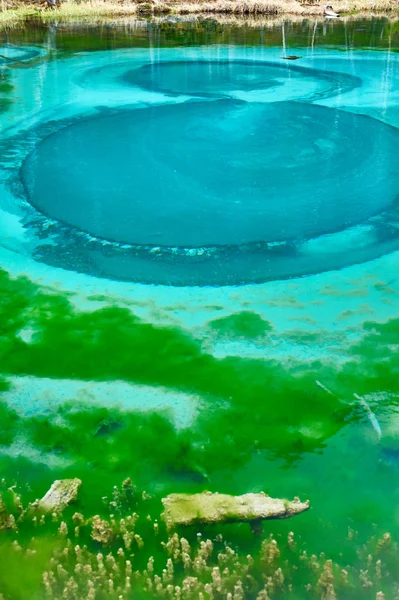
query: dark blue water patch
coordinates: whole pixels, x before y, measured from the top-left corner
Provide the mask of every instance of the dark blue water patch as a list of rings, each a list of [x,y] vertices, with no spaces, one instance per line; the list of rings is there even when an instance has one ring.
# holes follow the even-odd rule
[[[30,233],[34,232],[44,242],[36,247],[33,257],[38,261],[53,266],[88,274],[117,280],[180,286],[204,286],[237,285],[304,276],[336,269],[374,259],[399,248],[398,228],[390,228],[381,217],[380,228],[371,228],[366,235],[354,239],[350,237],[325,240],[321,239],[317,253],[310,251],[305,244],[283,244],[279,246],[255,245],[248,247],[225,247],[202,250],[153,248],[112,244],[105,240],[93,238],[82,232],[43,218],[29,224]]]
[[[172,95],[224,96],[236,91],[266,90],[274,87],[277,88],[287,82],[301,84],[302,91],[299,95],[308,98],[325,97],[346,92],[362,85],[361,79],[352,75],[325,70],[302,67],[285,62],[284,64],[269,61],[233,60],[193,60],[156,62],[147,64],[135,69],[128,70],[120,76],[121,82],[136,86],[155,92],[160,92]]]
[[[198,60],[186,61],[159,62],[144,65],[137,69],[130,69],[121,76],[121,80],[127,84],[137,86],[153,91],[176,95],[220,96],[236,90],[250,91],[255,90],[263,90],[283,85],[279,78],[286,77],[289,71],[273,64],[254,61],[236,60],[231,61],[225,60],[212,61]]]
[[[35,139],[42,138],[22,164],[23,191],[31,204],[25,226],[40,240],[34,252],[36,260],[74,270],[117,279],[178,285],[217,285],[264,281],[321,272],[372,259],[399,248],[398,215],[398,175],[395,169],[395,150],[399,134],[397,130],[366,117],[313,105],[294,103],[252,104],[218,101],[130,110],[118,110],[93,118],[82,118],[70,123],[49,124]]]
[[[388,447],[381,447],[381,455],[380,460],[386,465],[398,471],[399,469],[399,443],[396,448]]]
[[[279,62],[244,59],[187,59],[152,62],[137,67],[129,61],[118,62],[84,70],[76,75],[75,81],[78,85],[93,90],[123,93],[135,91],[139,88],[148,91],[176,96],[182,95],[197,96],[205,98],[223,98],[255,92],[261,95],[265,92],[273,93],[276,100],[303,100],[310,101],[348,92],[362,85],[361,78],[350,74],[299,66],[283,60]]]
[[[238,245],[262,242],[270,243],[312,238],[351,227],[388,208],[399,192],[399,175],[394,157],[399,139],[398,131],[369,118],[315,105],[294,103],[243,104],[227,101],[194,103],[125,111],[82,121],[46,138],[25,160],[21,171],[29,202],[43,213],[97,237],[127,244],[190,247]]]
[[[43,55],[43,51],[37,48],[25,46],[18,46],[11,44],[8,43],[0,45],[0,64],[3,63],[25,62],[33,59]]]

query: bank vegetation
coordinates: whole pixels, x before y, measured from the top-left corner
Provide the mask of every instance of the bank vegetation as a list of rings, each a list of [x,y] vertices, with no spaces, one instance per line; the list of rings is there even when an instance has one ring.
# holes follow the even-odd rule
[[[26,2],[19,0],[0,0],[0,23],[20,23],[26,19],[37,18],[45,22],[54,20],[63,21],[92,18],[116,19],[121,18],[146,18],[165,15],[177,16],[190,15],[225,15],[249,17],[261,16],[276,17],[286,15],[290,17],[310,17],[325,18],[324,12],[325,2],[318,0],[306,0],[302,1],[292,0],[63,0],[54,8],[49,7],[46,0],[30,1]],[[360,13],[369,17],[384,14],[394,17],[399,14],[399,0],[339,0],[333,3],[333,7],[342,17]]]

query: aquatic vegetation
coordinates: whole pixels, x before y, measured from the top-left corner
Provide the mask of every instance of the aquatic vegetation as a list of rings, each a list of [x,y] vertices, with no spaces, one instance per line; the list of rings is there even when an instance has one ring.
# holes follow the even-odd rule
[[[8,407],[4,402],[0,402],[0,446],[6,446],[11,444],[16,434],[17,429],[18,417],[17,413]],[[0,391],[1,389],[1,381],[0,383]]]
[[[7,490],[3,481],[3,495],[11,499],[6,510],[14,517],[0,533],[0,553],[7,556],[8,569],[0,571],[0,586],[4,600],[22,600],[28,584],[32,600],[45,598],[76,600],[83,598],[97,599],[164,598],[184,600],[205,598],[242,600],[248,598],[259,600],[284,597],[291,593],[296,598],[325,599],[342,598],[393,599],[398,591],[397,568],[399,560],[398,547],[388,532],[359,545],[356,532],[350,530],[341,547],[352,560],[350,567],[342,556],[340,561],[331,560],[325,553],[313,554],[293,532],[276,536],[266,533],[257,538],[243,534],[242,528],[211,527],[203,534],[190,527],[168,535],[158,517],[158,506],[148,495],[134,488],[130,479],[126,479],[120,487],[114,487],[113,499],[99,514],[87,516],[80,512],[78,504],[61,515],[33,515],[29,507],[24,506],[16,489]],[[13,575],[19,571],[18,581]]]
[[[242,311],[238,313],[212,320],[208,324],[212,331],[216,332],[220,337],[227,337],[253,339],[265,336],[272,328],[271,324],[262,318],[259,314],[249,311]]]
[[[177,430],[169,411],[135,412],[123,408],[90,406],[82,399],[74,399],[43,414],[21,416],[6,404],[2,406],[1,442],[8,450],[1,460],[1,471],[11,477],[18,472],[30,486],[29,499],[34,500],[40,486],[49,485],[54,478],[79,477],[84,483],[82,502],[92,510],[96,500],[89,490],[93,485],[98,494],[105,494],[112,480],[129,476],[152,493],[216,491],[242,494],[248,491],[246,479],[231,481],[224,473],[246,473],[252,462],[272,455],[288,464],[303,459],[307,453],[323,448],[326,441],[361,414],[353,394],[365,395],[380,391],[399,392],[396,371],[397,356],[391,341],[396,337],[397,320],[379,325],[365,323],[363,342],[347,347],[349,361],[338,368],[333,362],[284,362],[236,357],[217,359],[202,349],[201,341],[179,328],[152,325],[135,316],[130,310],[113,305],[87,310],[77,309],[68,294],[40,287],[26,278],[13,279],[1,271],[1,372],[5,382],[10,375],[31,375],[56,379],[75,378],[82,380],[122,380],[199,394],[206,409],[199,412],[190,428]],[[264,461],[249,481],[272,495],[279,495],[280,490],[270,477],[270,468]],[[18,431],[19,448],[35,448],[43,462],[34,463],[15,456],[15,435]],[[309,485],[293,481],[285,493],[290,496],[297,490],[307,498]],[[233,326],[240,332],[248,326],[247,315],[239,314],[238,322],[233,315]],[[249,323],[253,335],[268,325],[251,316]],[[380,458],[387,469],[394,460],[384,445]],[[383,406],[371,403],[378,419]],[[54,457],[52,469],[46,466],[46,457]],[[232,323],[222,319],[222,331]],[[387,431],[382,424],[382,445]],[[329,392],[317,385],[319,380]],[[376,352],[382,359],[375,361]]]
[[[0,272],[3,301],[0,307],[2,335],[0,346],[1,368],[4,374],[31,374],[42,377],[93,379],[118,379],[164,386],[199,393],[206,396],[221,397],[239,402],[241,398],[248,403],[252,396],[254,401],[264,394],[267,387],[287,386],[286,390],[279,392],[273,389],[274,393],[281,393],[289,403],[288,390],[296,391],[299,379],[295,379],[275,360],[259,360],[236,357],[217,359],[202,350],[200,341],[178,328],[157,326],[144,322],[127,309],[111,306],[88,312],[75,310],[67,295],[43,289],[24,278],[12,279],[4,272]],[[23,341],[22,332],[28,328],[35,332],[29,342]],[[247,316],[242,314],[234,326],[248,327]],[[255,318],[258,326],[268,329],[267,323],[261,323]],[[308,389],[305,374],[303,389]]]
[[[0,71],[0,94],[2,95],[11,93],[14,89],[14,87],[10,81],[10,73],[3,69],[1,70]]]
[[[42,450],[108,469],[126,472],[133,462],[138,476],[141,466],[149,462],[160,471],[198,474],[199,480],[211,477],[216,470],[245,464],[254,452],[269,451],[291,460],[315,448],[341,428],[352,413],[353,393],[363,395],[382,390],[399,391],[395,374],[396,354],[390,347],[390,339],[396,335],[397,321],[377,326],[366,324],[364,341],[347,349],[356,358],[338,369],[331,363],[315,362],[305,365],[239,357],[215,358],[202,349],[200,341],[178,328],[157,326],[144,322],[127,309],[111,306],[87,312],[75,309],[66,294],[43,289],[24,278],[11,279],[4,271],[0,273],[2,286],[0,355],[2,375],[30,375],[60,379],[73,378],[84,380],[123,380],[199,394],[209,408],[198,415],[190,433],[176,432],[168,413],[130,413],[123,410],[91,407],[77,403],[60,406],[54,414],[20,419],[19,426],[33,445]],[[236,332],[255,335],[268,328],[267,323],[244,313],[216,324],[217,335],[233,325]],[[334,393],[329,395],[315,383],[319,380]],[[9,444],[13,440],[11,426],[4,440]],[[385,359],[375,363],[376,351]],[[7,418],[14,423],[17,417],[11,412]],[[33,332],[25,342],[23,332],[28,331]],[[166,441],[161,447],[157,443],[158,438]],[[378,326],[378,336],[373,330]]]
[[[7,111],[14,101],[12,94],[14,87],[10,81],[10,72],[2,68],[0,71],[0,113]]]
[[[79,477],[86,484],[104,492],[112,479],[129,476],[152,491],[202,491],[204,487],[218,491],[248,492],[244,482],[237,490],[224,480],[223,469],[239,472],[259,453],[272,453],[288,462],[299,459],[306,453],[321,447],[324,441],[341,429],[353,411],[350,401],[354,391],[363,393],[368,380],[363,378],[361,386],[354,371],[340,374],[330,366],[317,363],[306,367],[241,357],[217,359],[203,350],[200,341],[178,328],[156,326],[142,321],[129,310],[114,306],[84,311],[75,308],[67,294],[39,287],[26,278],[13,279],[1,271],[1,371],[5,379],[10,375],[31,375],[58,379],[75,378],[82,380],[124,380],[199,394],[208,409],[200,412],[189,430],[176,430],[169,412],[133,412],[120,408],[88,406],[82,400],[66,403],[48,413],[21,417],[12,408],[4,406],[2,442],[12,454],[1,459],[3,473],[21,472],[33,490],[57,477]],[[16,430],[19,435],[19,442],[40,452],[44,461],[43,465],[15,458],[12,451]],[[271,488],[267,476],[259,474],[256,479],[274,496],[280,490]],[[252,333],[258,333],[258,327],[267,328],[267,324],[251,317],[249,321]],[[47,456],[63,459],[52,471],[45,467]],[[329,395],[314,383],[319,378],[337,394]],[[248,327],[247,315],[233,322],[236,327]],[[27,338],[22,332],[33,332]]]
[[[196,473],[200,468],[195,461],[197,457],[193,450],[194,440],[190,440],[185,432],[176,432],[174,426],[164,415],[156,413],[124,413],[103,409],[88,409],[79,411],[69,405],[58,413],[63,416],[64,425],[57,425],[55,417],[26,419],[20,423],[20,428],[35,447],[45,452],[52,452],[72,459],[72,466],[67,469],[68,474],[74,472],[84,480],[101,475],[107,482],[114,473],[134,475],[136,481],[154,479],[158,486],[162,485],[166,475],[173,480],[173,473]],[[103,488],[105,483],[99,483]]]

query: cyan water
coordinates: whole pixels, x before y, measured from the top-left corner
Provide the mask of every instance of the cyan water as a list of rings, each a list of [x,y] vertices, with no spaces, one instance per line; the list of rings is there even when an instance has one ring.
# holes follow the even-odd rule
[[[210,490],[233,493],[265,490],[274,496],[310,498],[312,510],[289,524],[313,548],[339,554],[348,526],[364,538],[376,532],[398,533],[399,461],[398,380],[399,296],[399,40],[393,23],[383,19],[372,21],[285,22],[238,25],[186,22],[104,27],[54,24],[1,33],[0,263],[2,268],[0,353],[4,411],[13,411],[3,428],[1,466],[8,477],[29,482],[33,494],[42,491],[40,482],[74,474],[104,490],[128,475],[150,492]]]
[[[339,50],[306,49],[299,60],[285,60],[286,49],[261,46],[158,49],[156,58],[145,49],[102,52],[46,62],[35,68],[20,70],[21,85],[34,88],[40,79],[40,111],[35,103],[30,107],[28,132],[15,123],[5,134],[3,153],[13,155],[3,166],[14,171],[13,186],[22,201],[17,203],[23,219],[34,222],[33,252],[39,260],[75,270],[131,281],[177,285],[219,285],[266,281],[313,273],[365,261],[397,248],[397,171],[395,157],[397,131],[388,118],[370,118],[372,110],[387,111],[397,67],[394,57],[367,52],[345,55]],[[54,238],[69,248],[69,258],[58,252]],[[368,94],[376,92],[379,98],[361,110]]]

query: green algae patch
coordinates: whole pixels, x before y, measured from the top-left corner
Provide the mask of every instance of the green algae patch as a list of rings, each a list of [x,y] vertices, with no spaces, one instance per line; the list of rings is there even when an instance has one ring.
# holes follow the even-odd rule
[[[223,470],[239,473],[255,454],[266,452],[289,462],[300,458],[304,452],[310,452],[322,446],[326,439],[333,435],[342,427],[351,408],[341,404],[333,397],[325,399],[323,390],[315,389],[314,395],[299,394],[299,387],[281,390],[277,397],[278,383],[276,379],[276,397],[253,396],[245,405],[245,394],[240,403],[229,403],[202,411],[189,429],[177,430],[174,426],[171,416],[167,411],[147,412],[134,412],[102,407],[91,407],[76,403],[68,403],[49,415],[21,418],[18,424],[20,433],[24,435],[28,443],[45,455],[55,456],[67,461],[68,467],[53,471],[56,477],[76,476],[84,480],[96,478],[98,482],[128,476],[152,491],[170,486],[189,491],[200,491],[204,485],[209,489],[217,490],[223,478]],[[265,482],[260,472],[257,480]],[[287,394],[287,400],[283,402],[283,393]]]
[[[56,418],[41,417],[26,419],[21,423],[21,429],[32,444],[43,452],[48,452],[71,459],[73,464],[65,471],[58,471],[58,475],[64,477],[66,473],[74,473],[84,480],[100,475],[106,481],[115,477],[134,476],[135,480],[148,484],[152,479],[160,485],[166,479],[173,480],[180,473],[196,475],[197,471],[193,446],[193,441],[189,442],[186,433],[177,431],[165,415],[161,413],[135,413],[112,411],[105,408],[76,410],[70,404],[60,408]]]
[[[0,537],[0,564],[7,568],[1,568],[0,579],[0,584],[2,595],[5,600],[25,600],[28,596],[30,600],[43,600],[42,575],[48,565],[55,548],[54,542],[44,536],[40,536],[40,543],[34,540],[25,543],[24,552],[18,550],[14,544],[14,547],[4,534]]]
[[[1,271],[0,280],[2,302],[0,306],[0,359],[2,372],[12,374],[31,374],[44,377],[86,379],[119,379],[172,386],[187,385],[190,378],[180,367],[186,362],[188,372],[193,363],[207,363],[211,357],[202,355],[199,342],[177,329],[156,327],[142,321],[127,309],[112,306],[89,312],[76,312],[70,303],[66,294],[46,292],[25,278],[11,279]],[[37,332],[31,343],[24,342],[19,333],[28,327]]]
[[[265,489],[273,495],[279,495],[279,486],[285,487],[282,493],[290,497],[296,493],[312,499],[313,511],[298,521],[328,517],[328,509],[316,506],[309,492],[315,485],[296,475],[296,465],[312,453],[322,452],[327,440],[347,425],[360,419],[353,406],[353,392],[363,395],[382,390],[399,391],[396,344],[399,337],[399,319],[383,324],[365,323],[363,341],[345,348],[349,360],[338,368],[331,364],[318,361],[304,363],[239,357],[216,358],[205,351],[200,340],[178,327],[156,326],[141,319],[129,310],[114,304],[92,310],[76,310],[69,295],[35,285],[26,278],[13,279],[0,270],[0,374],[7,389],[7,375],[27,375],[57,379],[62,388],[62,378],[103,381],[121,380],[197,394],[201,400],[201,408],[190,429],[176,430],[169,411],[136,412],[108,407],[90,407],[81,401],[70,402],[47,415],[19,417],[5,404],[2,420],[7,423],[3,445],[13,443],[15,431],[44,456],[64,458],[67,465],[53,468],[18,457],[1,456],[0,471],[29,483],[29,501],[40,497],[56,478],[80,478],[83,483],[76,508],[69,507],[63,517],[72,544],[86,544],[95,559],[100,549],[105,554],[114,553],[116,561],[125,532],[99,546],[101,531],[109,531],[112,519],[104,514],[103,496],[116,503],[109,491],[115,482],[130,476],[139,487],[154,495],[155,514],[159,517],[161,495],[172,493],[198,493],[206,489],[216,492],[238,494]],[[39,529],[33,523],[26,529],[44,545],[32,568],[31,597],[43,599],[42,574],[50,569],[45,564],[49,554],[58,561],[58,522]],[[137,570],[146,568],[150,555],[162,556],[163,549],[154,550],[155,542],[147,537],[145,528],[134,532],[144,541],[145,553],[133,538],[126,554],[134,552]],[[62,559],[60,565],[68,574],[68,579],[56,578],[47,597],[61,598],[76,565]],[[5,600],[26,600],[17,582],[0,574],[0,589],[5,590]],[[236,339],[249,323],[222,323],[217,334]],[[267,337],[269,328],[251,317],[250,329],[253,336]],[[71,518],[74,511],[90,511],[83,524],[77,526]],[[87,580],[75,595],[65,591],[65,598],[88,598]],[[291,468],[287,481],[273,470],[276,463]],[[351,514],[360,514],[362,508],[364,501],[357,498],[347,510]],[[26,558],[16,557],[16,568],[24,568]],[[395,444],[386,457],[396,462]],[[101,587],[95,598],[109,597]],[[146,517],[150,510],[143,509],[147,528],[153,527]],[[158,572],[161,576],[165,563],[160,560]],[[215,563],[209,564],[209,584]],[[146,590],[143,597],[153,597],[153,591]],[[246,547],[255,552],[253,540]],[[101,522],[93,520],[95,510]],[[79,526],[79,538],[72,537]],[[356,477],[347,470],[345,477]],[[377,413],[380,405],[371,406]],[[178,575],[176,585],[183,584]],[[8,552],[14,551],[7,541]],[[183,568],[181,561],[175,571]]]
[[[257,313],[249,311],[242,311],[225,317],[223,317],[210,321],[208,325],[211,330],[221,337],[245,338],[250,340],[264,337],[273,329],[271,324]]]
[[[351,400],[355,392],[362,394],[385,389],[396,378],[392,369],[397,357],[386,345],[397,339],[399,327],[393,322],[380,326],[375,334],[370,325],[365,325],[366,338],[360,345],[346,349],[354,359],[339,370],[320,361],[302,365],[279,364],[278,361],[237,357],[218,359],[204,351],[200,341],[177,327],[159,327],[145,322],[127,309],[112,305],[92,311],[76,311],[66,293],[55,293],[35,285],[26,278],[11,279],[3,270],[0,273],[0,368],[3,375],[32,375],[38,377],[107,381],[124,380],[200,395],[207,410],[201,412],[193,426],[188,447],[205,446],[193,462],[207,475],[215,469],[214,463],[227,466],[244,464],[256,447],[290,457],[315,449],[322,441],[337,432],[351,413]],[[115,446],[105,453],[105,463],[134,451],[129,444],[137,435],[133,431],[154,431],[145,444],[144,439],[138,445],[154,454],[154,461],[159,460],[166,469],[167,455],[172,465],[180,451],[172,441],[173,427],[168,416],[132,416],[117,411],[63,410],[60,423],[46,418],[33,419],[25,425],[32,442],[46,451],[82,455],[90,462],[102,454],[96,440],[115,440]],[[212,321],[214,330],[227,337],[266,335],[271,326],[258,315],[247,311]],[[166,436],[173,451],[155,459],[158,436]],[[330,396],[316,385],[317,379],[335,393]],[[385,358],[378,365],[373,364],[376,350]],[[21,333],[29,329],[36,333],[28,339]]]
[[[95,484],[103,490],[110,480],[131,476],[139,483],[158,490],[178,486],[180,491],[202,491],[205,486],[212,491],[243,493],[248,491],[243,484],[232,483],[223,473],[235,473],[238,478],[256,456],[268,455],[292,465],[308,453],[319,451],[328,439],[357,417],[353,407],[355,392],[362,395],[383,390],[399,391],[397,357],[394,347],[399,334],[399,326],[395,320],[384,325],[365,324],[363,342],[345,349],[350,360],[340,367],[318,361],[301,364],[235,356],[217,359],[203,349],[201,341],[178,327],[155,326],[142,320],[127,309],[113,305],[89,311],[78,311],[67,294],[42,288],[23,277],[13,279],[0,270],[0,376],[21,375],[52,378],[58,380],[69,379],[103,381],[119,380],[144,384],[197,395],[201,400],[201,409],[188,430],[176,430],[169,411],[136,412],[108,407],[90,407],[81,401],[60,406],[54,414],[19,418],[9,410],[3,420],[9,419],[2,444],[12,443],[16,430],[43,455],[66,460],[69,466],[50,469],[38,466],[34,471],[39,479],[77,477]],[[249,317],[245,310],[233,324],[232,338],[239,332],[255,335],[269,331],[268,324],[257,315]],[[18,470],[28,474],[32,468],[9,457],[7,469],[19,464]],[[215,330],[227,332],[232,326],[224,317]],[[262,487],[268,483],[260,471],[256,476],[256,484]],[[36,332],[31,337],[25,335],[28,330]],[[331,393],[317,385],[319,380]]]
[[[158,327],[141,320],[128,309],[111,306],[88,312],[75,311],[66,294],[50,293],[33,284],[25,278],[11,279],[4,272],[0,272],[0,281],[2,302],[0,308],[0,368],[4,374],[23,375],[33,375],[43,377],[106,380],[118,379],[168,387],[202,394],[234,399],[255,396],[258,400],[261,389],[264,398],[266,388],[277,379],[280,385],[286,383],[291,385],[293,375],[272,360],[267,361],[236,357],[218,359],[203,351],[201,342],[177,327]],[[269,325],[258,316],[248,318],[247,314],[240,313],[238,320],[234,317],[234,330],[254,335],[269,330]],[[28,328],[37,332],[28,343],[20,333]],[[228,325],[224,322],[218,329],[232,326],[228,320]]]
[[[16,412],[9,407],[7,405],[5,402],[0,401],[0,446],[7,446],[11,444],[14,439],[17,432],[18,427],[19,423],[19,418]]]
[[[9,71],[2,69],[0,72],[0,113],[6,112],[10,108],[14,101],[12,95],[14,91],[14,87],[12,83],[10,83],[11,76]]]
[[[126,308],[110,306],[91,311],[77,311],[66,294],[40,288],[24,277],[13,279],[0,270],[0,369],[4,375],[30,375],[42,377],[105,381],[121,380],[178,390],[201,396],[204,406],[183,445],[167,415],[149,415],[112,411],[83,410],[77,406],[60,412],[60,420],[42,417],[25,421],[24,427],[31,442],[41,450],[81,459],[96,466],[101,458],[105,469],[125,470],[129,461],[145,464],[152,462],[151,469],[170,470],[181,464],[180,472],[199,473],[206,478],[218,468],[240,468],[254,452],[264,450],[288,458],[313,450],[342,427],[352,410],[346,398],[354,392],[341,382],[341,395],[329,395],[317,387],[316,380],[330,381],[336,376],[332,368],[319,362],[295,368],[272,360],[232,357],[218,359],[204,351],[200,341],[177,327],[160,327],[143,321]],[[255,313],[244,311],[214,322],[217,332],[262,336],[270,330],[270,325]],[[29,329],[36,333],[28,339],[22,333]],[[182,461],[184,446],[189,460]],[[157,443],[164,438],[165,446]],[[312,433],[314,423],[317,435]]]

